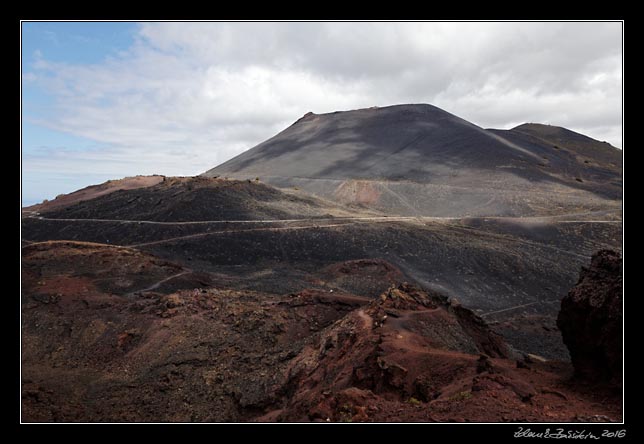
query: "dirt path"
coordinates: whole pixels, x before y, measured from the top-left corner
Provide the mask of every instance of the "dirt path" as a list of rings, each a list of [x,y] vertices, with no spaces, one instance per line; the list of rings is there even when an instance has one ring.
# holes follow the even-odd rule
[[[589,212],[547,216],[528,216],[522,217],[500,216],[388,216],[333,217],[329,218],[276,219],[244,220],[216,220],[194,221],[164,221],[86,218],[50,218],[34,215],[28,215],[24,217],[48,221],[112,223],[164,225],[196,225],[219,224],[250,224],[273,223],[319,222],[336,221],[394,222],[399,221],[445,221],[471,219],[496,220],[502,220],[528,222],[571,223],[622,223],[622,220],[557,220],[565,217],[591,215],[598,212]]]
[[[422,215],[418,214],[417,210],[407,199],[391,189],[387,184],[383,184],[382,189],[384,190],[398,199],[398,201],[408,208],[413,212],[417,214],[416,218],[422,218]]]
[[[558,299],[553,301],[536,301],[528,303],[510,307],[499,310],[483,313],[478,316],[484,318],[487,316],[517,309],[539,304],[551,304],[555,303],[559,304],[560,302]]]
[[[26,216],[26,218],[31,218],[48,221],[81,222],[113,223],[136,224],[171,225],[193,225],[216,224],[226,224],[230,223],[241,224],[281,223],[308,222],[345,221],[406,221],[419,219],[418,216],[380,216],[358,217],[342,217],[320,218],[284,219],[237,220],[218,220],[168,222],[164,221],[136,220],[112,219],[76,218],[48,218],[40,216]],[[462,219],[461,217],[420,217],[422,220],[455,220]]]
[[[584,260],[588,259],[591,255],[584,255],[563,249],[547,244],[528,240],[517,237],[499,233],[492,232],[484,229],[462,226],[453,226],[454,230],[462,229],[460,230],[472,231],[480,234],[481,235],[502,240],[506,242],[527,245],[537,248],[542,248],[557,252],[566,255],[577,257]]]
[[[354,224],[362,222],[416,222],[449,221],[468,219],[473,218],[453,217],[411,216],[392,216],[346,217],[295,219],[243,220],[219,220],[201,221],[167,222],[140,220],[94,219],[60,218],[47,218],[40,216],[27,216],[25,217],[51,221],[112,223],[170,225],[196,225],[219,224],[247,224],[315,222],[319,224],[312,225],[289,227],[268,227],[237,230],[227,230],[199,233],[137,244],[132,244],[125,247],[136,248],[220,234],[259,231],[284,231],[317,228],[330,228]],[[546,217],[476,217],[480,219],[530,221],[557,223],[622,223],[622,221],[606,220],[557,220],[553,218],[595,214],[597,212],[590,212]],[[544,244],[513,238],[513,241],[554,250],[566,254],[586,259],[586,256],[581,255]],[[463,227],[469,230],[490,234],[486,231],[470,227]],[[325,224],[325,222],[344,222],[336,224]]]
[[[183,271],[165,278],[157,282],[146,288],[130,292],[125,295],[130,297],[135,295],[139,293],[142,293],[155,290],[156,289],[166,282],[181,276],[188,274],[192,272],[192,270],[187,269]]]
[[[313,225],[297,227],[274,227],[258,228],[238,230],[229,230],[200,233],[172,238],[149,242],[129,245],[127,247],[132,248],[136,248],[172,242],[179,241],[187,239],[191,239],[213,235],[231,233],[251,232],[262,231],[276,231],[298,230],[314,228],[330,228],[350,225],[354,223],[351,222],[347,222],[349,223],[324,225]]]

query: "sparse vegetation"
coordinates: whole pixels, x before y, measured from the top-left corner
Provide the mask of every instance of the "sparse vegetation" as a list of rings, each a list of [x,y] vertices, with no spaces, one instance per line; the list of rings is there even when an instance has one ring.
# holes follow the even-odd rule
[[[472,397],[472,392],[470,391],[463,391],[451,396],[449,399],[453,401],[461,401],[466,400]]]

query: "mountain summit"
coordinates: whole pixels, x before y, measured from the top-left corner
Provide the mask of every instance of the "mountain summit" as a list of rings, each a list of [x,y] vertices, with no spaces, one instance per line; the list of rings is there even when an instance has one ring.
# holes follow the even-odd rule
[[[412,104],[320,114],[308,113],[277,135],[232,159],[204,173],[207,177],[256,178],[278,187],[295,187],[325,198],[346,203],[355,203],[396,214],[435,216],[497,215],[534,215],[557,195],[561,208],[577,205],[577,200],[617,199],[621,194],[621,152],[613,147],[562,128],[533,125],[523,125],[511,130],[484,129],[432,105]],[[542,128],[557,128],[562,131],[546,131]]]

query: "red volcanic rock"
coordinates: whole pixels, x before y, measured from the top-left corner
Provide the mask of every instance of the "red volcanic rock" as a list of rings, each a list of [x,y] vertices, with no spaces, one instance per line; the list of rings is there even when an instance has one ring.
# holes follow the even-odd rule
[[[536,359],[524,360],[528,368],[519,368],[504,342],[473,312],[438,293],[409,284],[390,285],[378,297],[347,291],[347,287],[376,290],[365,283],[380,276],[386,285],[399,272],[383,261],[357,260],[331,266],[308,278],[329,282],[288,294],[226,288],[226,280],[211,286],[202,274],[134,249],[81,242],[63,241],[31,244],[22,249],[22,417],[24,422],[271,422],[275,421],[354,422],[524,422],[621,421],[621,392],[599,384],[569,384],[570,364]]]
[[[619,253],[609,250],[602,250],[593,255],[589,269],[583,266],[578,282],[563,300],[557,322],[558,326],[562,333],[563,340],[570,352],[576,375],[583,379],[608,381],[621,384],[622,374],[622,260]]]

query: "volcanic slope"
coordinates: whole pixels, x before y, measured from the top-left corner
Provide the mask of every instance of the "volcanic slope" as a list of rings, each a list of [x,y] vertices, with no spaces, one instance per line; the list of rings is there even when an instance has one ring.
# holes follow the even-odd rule
[[[218,283],[238,289],[278,293],[301,291],[310,286],[310,274],[343,261],[386,261],[403,270],[408,279],[456,299],[485,318],[518,350],[554,358],[567,359],[567,353],[554,323],[560,299],[575,282],[579,267],[597,250],[603,248],[620,249],[621,235],[619,220],[588,221],[575,215],[558,218],[480,218],[450,219],[371,215],[336,206],[296,191],[289,194],[260,183],[198,177],[194,178],[168,178],[159,184],[145,188],[118,191],[57,210],[24,216],[22,225],[23,243],[63,240],[93,242],[140,249],[199,271],[212,274]],[[337,281],[335,291],[352,288],[353,283]],[[607,218],[606,214],[598,213],[593,218]]]
[[[509,130],[487,130],[431,105],[415,104],[320,114],[308,113],[281,133],[232,159],[206,172],[204,176],[243,179],[259,177],[263,181],[282,188],[295,187],[335,201],[357,203],[392,214],[434,216],[517,216],[561,214],[603,208],[618,208],[621,195],[621,152],[613,147],[562,128],[528,124]]]
[[[40,212],[52,211],[58,209],[70,206],[82,201],[89,200],[121,190],[129,190],[156,185],[166,179],[160,175],[153,175],[151,176],[142,176],[126,177],[122,179],[110,180],[98,185],[92,185],[68,194],[62,194],[50,201],[46,200],[39,204],[33,205],[22,209],[23,213],[27,215]]]
[[[568,384],[571,365],[521,358],[530,352],[551,359],[569,359],[555,321],[561,299],[575,283],[580,269],[599,248],[621,249],[621,161],[615,149],[566,130],[530,124],[508,131],[484,130],[429,105],[409,105],[316,116],[308,115],[273,139],[217,168],[238,170],[232,173],[208,172],[224,178],[154,178],[98,185],[23,211],[22,228],[23,418],[28,421],[111,421],[386,420],[456,421],[461,420],[604,420],[620,418],[619,400],[587,388],[581,392]]]
[[[280,294],[231,288],[189,268],[134,249],[97,244],[62,241],[24,246],[22,273],[22,420],[26,422],[87,422],[352,421],[620,421],[619,396],[595,386],[581,386],[569,380],[572,370],[570,364],[544,363],[526,358],[510,359],[508,346],[472,312],[439,294],[400,282],[404,274],[384,261],[344,261],[314,272],[306,290]],[[354,293],[328,287],[338,283],[349,284]]]
[[[276,137],[217,168],[255,171],[245,181],[208,178],[156,178],[145,186],[117,190],[86,200],[61,197],[68,205],[41,209],[40,214],[26,213],[22,226],[24,243],[55,240],[87,241],[137,248],[207,273],[220,273],[221,282],[239,289],[280,293],[307,289],[309,273],[340,261],[385,260],[402,270],[409,279],[456,299],[485,318],[515,349],[552,358],[568,358],[555,323],[560,299],[576,281],[578,269],[597,249],[621,249],[620,155],[617,149],[561,128],[529,124],[508,131],[484,130],[429,105],[407,105],[320,115],[308,115]],[[304,185],[334,184],[326,196],[337,202],[313,197],[301,189],[277,189],[261,182],[285,176],[290,170],[294,181],[306,176],[358,177],[362,179],[305,179]],[[551,152],[550,173],[534,159],[535,153]],[[260,167],[274,175],[258,177]]]
[[[151,186],[129,189],[117,189],[88,200],[77,201],[71,205],[40,208],[41,213],[52,219],[84,219],[145,220],[161,222],[188,222],[218,220],[245,220],[329,217],[333,215],[346,215],[350,214],[317,199],[308,196],[288,194],[254,180],[250,181],[219,180],[202,177],[162,177],[161,181]]]

